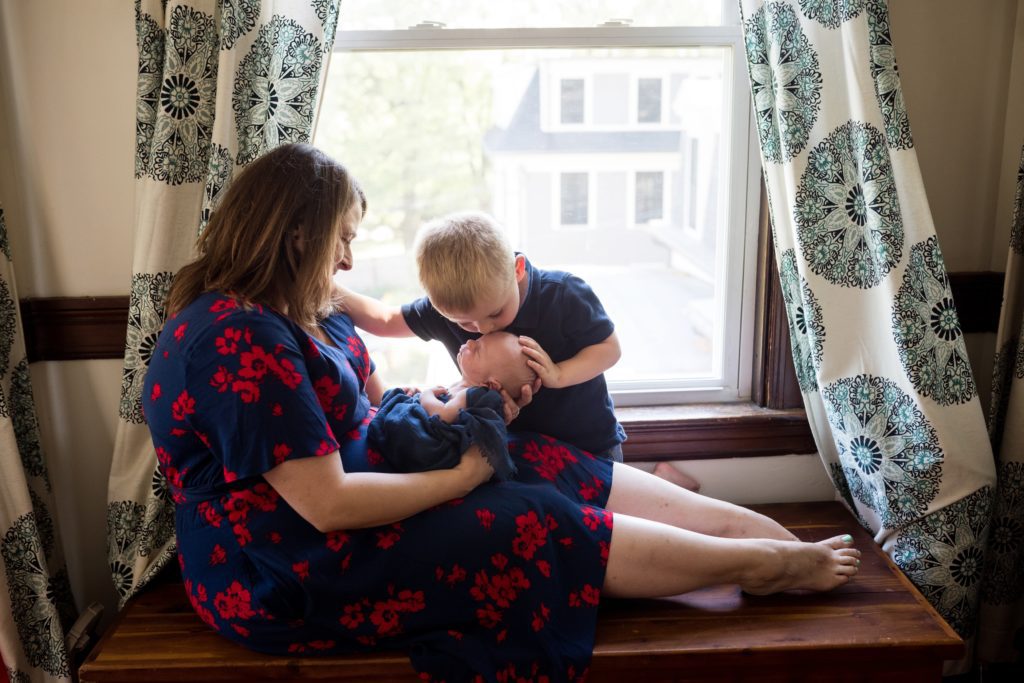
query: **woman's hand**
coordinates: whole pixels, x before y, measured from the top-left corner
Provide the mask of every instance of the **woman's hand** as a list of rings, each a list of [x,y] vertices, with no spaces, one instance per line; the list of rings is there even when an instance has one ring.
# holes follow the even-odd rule
[[[494,475],[494,470],[483,455],[478,446],[473,445],[463,453],[459,464],[455,466],[454,470],[461,473],[465,476],[468,486],[466,493],[474,489],[481,484],[489,480]]]
[[[538,342],[528,336],[519,336],[519,342],[524,353],[528,358],[527,363],[537,374],[543,386],[553,388],[558,388],[563,386],[560,366],[551,359]]]

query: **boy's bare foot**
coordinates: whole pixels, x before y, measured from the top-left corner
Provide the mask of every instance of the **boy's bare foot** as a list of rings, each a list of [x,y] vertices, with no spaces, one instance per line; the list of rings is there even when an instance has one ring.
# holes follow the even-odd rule
[[[672,465],[666,462],[660,462],[655,467],[653,471],[654,475],[665,480],[694,492],[698,492],[700,488],[700,483],[692,477],[682,472]]]
[[[813,543],[806,542],[764,541],[771,546],[766,548],[765,559],[762,564],[751,568],[745,581],[741,582],[741,588],[750,594],[761,595],[796,589],[819,591],[830,590],[846,583],[858,573],[860,562],[860,551],[852,547],[852,536],[839,536]]]

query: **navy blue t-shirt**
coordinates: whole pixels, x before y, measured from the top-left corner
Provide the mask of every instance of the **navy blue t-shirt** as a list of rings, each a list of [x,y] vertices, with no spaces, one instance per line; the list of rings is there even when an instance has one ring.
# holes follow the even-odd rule
[[[529,336],[537,341],[555,363],[574,357],[582,348],[604,341],[613,333],[614,326],[594,292],[582,279],[566,272],[535,268],[526,260],[528,287],[526,295],[514,320],[503,330],[516,335]],[[616,419],[604,376],[602,374],[586,382],[560,389],[542,388],[509,426],[510,430],[537,432],[567,442],[592,453],[601,453],[626,440],[625,432]],[[442,316],[425,296],[402,307],[404,318],[411,330],[424,340],[438,340],[443,343],[454,361],[462,344],[481,335],[464,329]]]

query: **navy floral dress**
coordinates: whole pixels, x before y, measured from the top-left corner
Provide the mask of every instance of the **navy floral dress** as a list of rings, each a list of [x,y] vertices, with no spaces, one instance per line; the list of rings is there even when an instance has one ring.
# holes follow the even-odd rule
[[[335,345],[323,344],[271,308],[244,307],[229,295],[206,293],[166,323],[151,361],[144,392],[144,408],[160,464],[174,500],[179,559],[188,599],[202,620],[225,636],[255,650],[272,654],[348,652],[370,648],[405,649],[424,680],[451,681],[580,680],[585,676],[592,652],[596,617],[614,517],[604,509],[611,482],[611,463],[535,433],[511,435],[509,447],[519,472],[512,481],[486,483],[469,494],[392,524],[375,528],[319,532],[295,512],[261,476],[288,458],[324,457],[338,450],[346,471],[389,471],[382,455],[367,447],[366,430],[373,413],[363,389],[373,365],[348,316],[334,315],[321,323]]]

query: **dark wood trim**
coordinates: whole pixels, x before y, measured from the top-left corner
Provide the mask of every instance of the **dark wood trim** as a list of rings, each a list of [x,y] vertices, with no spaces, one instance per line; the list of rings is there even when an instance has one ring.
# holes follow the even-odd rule
[[[625,461],[655,461],[749,457],[814,453],[817,449],[803,409],[775,410],[760,407],[751,403],[674,406],[662,408],[624,408],[617,411],[629,438],[622,446]]]
[[[781,410],[803,408],[803,403],[791,351],[787,317],[775,254],[766,195],[762,184],[758,250],[758,286],[756,305],[756,332],[752,384],[752,398],[755,404],[762,407]]]
[[[61,297],[24,299],[20,303],[21,313],[29,362],[57,360],[115,359],[124,357],[129,303],[129,296],[107,296],[103,297]]]

